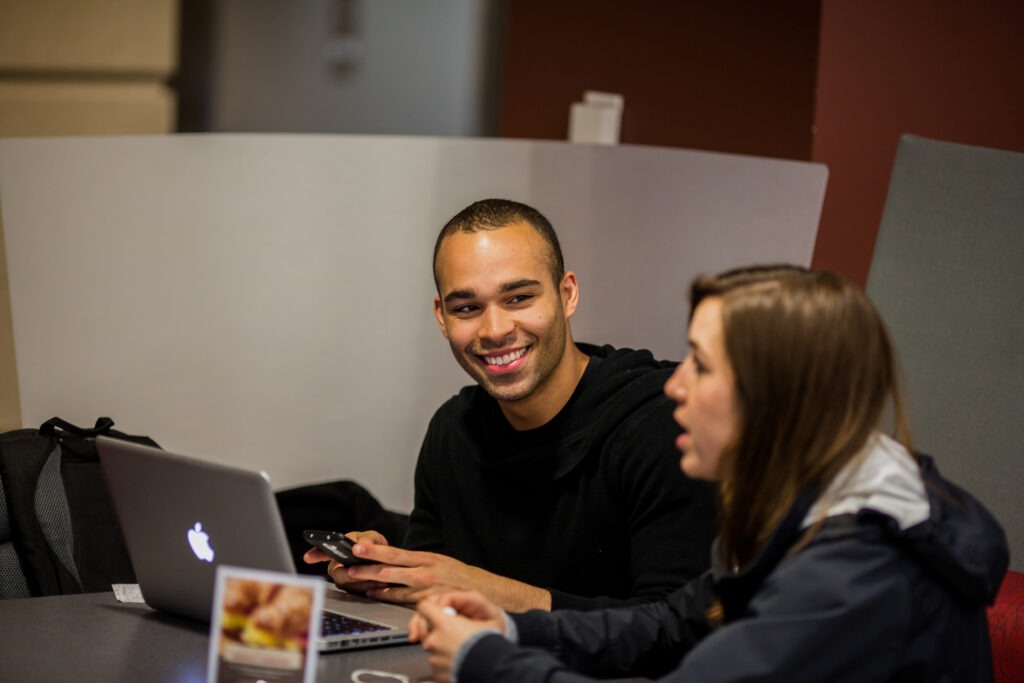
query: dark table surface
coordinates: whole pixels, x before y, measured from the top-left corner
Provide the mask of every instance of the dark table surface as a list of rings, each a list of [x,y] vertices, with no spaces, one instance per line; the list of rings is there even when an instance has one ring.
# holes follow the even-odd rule
[[[200,683],[205,682],[209,641],[209,626],[157,612],[142,604],[125,604],[117,602],[112,592],[0,601],[0,681],[137,683],[141,682]],[[354,670],[369,669],[404,674],[412,682],[430,680],[430,670],[424,652],[416,645],[399,645],[320,655],[318,681],[348,683]]]

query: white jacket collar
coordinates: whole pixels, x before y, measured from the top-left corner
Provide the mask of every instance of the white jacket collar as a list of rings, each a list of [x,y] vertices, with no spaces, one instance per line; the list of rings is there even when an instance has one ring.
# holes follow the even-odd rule
[[[822,518],[848,514],[856,514],[862,510],[870,510],[884,514],[894,519],[902,531],[926,520],[931,510],[917,463],[905,448],[893,439],[883,434],[874,434],[865,447],[838,475],[804,518],[802,527],[806,528]]]

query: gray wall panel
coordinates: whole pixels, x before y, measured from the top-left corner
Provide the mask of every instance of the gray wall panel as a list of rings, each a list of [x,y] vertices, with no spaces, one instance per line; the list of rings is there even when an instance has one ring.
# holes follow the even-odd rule
[[[903,136],[897,156],[867,288],[885,318],[899,350],[908,387],[909,410],[916,448],[935,456],[942,471],[987,503],[1005,526],[1011,541],[1011,566],[1024,569],[1024,467],[1021,462],[1024,449],[1024,154]]]

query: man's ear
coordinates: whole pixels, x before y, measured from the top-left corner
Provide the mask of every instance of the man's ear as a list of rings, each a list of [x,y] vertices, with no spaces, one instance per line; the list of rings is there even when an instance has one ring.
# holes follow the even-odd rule
[[[441,301],[440,296],[434,296],[434,314],[441,332],[446,339],[448,339],[448,335],[445,323],[443,306]]]
[[[560,284],[560,294],[565,315],[567,319],[573,315],[578,305],[579,293],[579,287],[575,273],[571,271],[567,271],[564,275]]]

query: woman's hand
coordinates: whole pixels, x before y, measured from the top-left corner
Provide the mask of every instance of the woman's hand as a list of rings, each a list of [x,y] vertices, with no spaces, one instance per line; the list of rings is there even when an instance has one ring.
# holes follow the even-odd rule
[[[492,630],[505,634],[504,612],[477,592],[453,592],[442,595],[428,597],[419,602],[409,625],[411,642],[420,642],[428,654],[428,658],[438,683],[447,683],[452,680],[452,662],[461,645],[472,635],[482,630]]]

